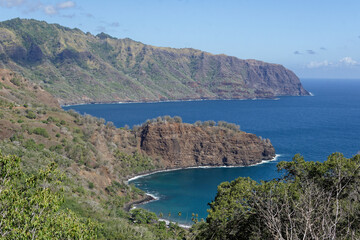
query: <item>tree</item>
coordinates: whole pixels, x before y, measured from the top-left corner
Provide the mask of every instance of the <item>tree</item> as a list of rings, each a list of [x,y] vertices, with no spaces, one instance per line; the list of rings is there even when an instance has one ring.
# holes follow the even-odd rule
[[[2,218],[0,222],[0,236],[5,239],[93,239],[96,235],[98,225],[90,221],[79,218],[72,212],[68,210],[60,210],[61,203],[63,202],[62,192],[60,186],[63,176],[60,172],[56,170],[56,165],[53,163],[46,168],[32,175],[27,175],[23,173],[20,167],[21,160],[16,156],[3,156],[0,151],[0,213]]]
[[[174,116],[173,118],[176,124],[177,123],[182,123],[182,118],[178,116]]]
[[[239,178],[230,183],[226,182],[219,185],[215,200],[210,204],[209,214],[205,223],[198,224],[193,229],[198,232],[197,239],[306,239],[360,239],[360,206],[359,202],[360,196],[360,154],[350,159],[345,158],[342,154],[336,153],[329,156],[327,161],[323,163],[315,162],[306,162],[300,155],[296,155],[291,162],[282,162],[278,164],[278,170],[285,173],[282,178],[266,182],[257,183],[249,178]]]
[[[147,210],[139,208],[137,208],[130,211],[130,220],[135,223],[140,224],[147,224],[152,223],[158,221],[158,219],[155,213],[147,211]]]

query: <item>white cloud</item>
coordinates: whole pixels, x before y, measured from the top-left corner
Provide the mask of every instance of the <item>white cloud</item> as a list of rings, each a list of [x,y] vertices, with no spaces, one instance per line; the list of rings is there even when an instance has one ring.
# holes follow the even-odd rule
[[[326,67],[332,65],[332,63],[327,61],[328,60],[323,60],[325,61],[321,61],[319,62],[313,61],[308,64],[307,65],[308,68],[315,68]]]
[[[57,5],[57,9],[62,9],[71,8],[75,7],[75,3],[72,1],[64,1],[66,2],[62,2],[58,4]]]
[[[48,5],[43,8],[44,12],[48,15],[53,15],[58,13],[57,9],[53,6],[52,5]]]
[[[313,68],[332,67],[345,67],[360,66],[360,63],[350,57],[345,57],[335,62],[329,62],[328,60],[320,61],[313,61],[306,65],[307,68]]]
[[[350,66],[358,65],[359,63],[351,58],[352,57],[345,57],[343,58],[339,61],[339,62],[345,65]]]
[[[0,6],[9,8],[16,7],[23,5],[25,2],[25,0],[0,0]]]
[[[38,1],[18,0],[0,0],[0,7],[4,7],[9,8],[16,7],[23,10],[26,14],[27,13],[38,11],[42,11],[46,14],[48,15],[52,15],[59,14],[60,11],[66,9],[74,8],[76,5],[74,1],[64,1],[57,4],[44,4],[43,1]]]
[[[47,6],[43,7],[43,11],[48,15],[53,15],[58,14],[60,10],[67,9],[75,7],[75,3],[72,1],[66,1],[59,3],[55,6],[56,5],[45,5]]]

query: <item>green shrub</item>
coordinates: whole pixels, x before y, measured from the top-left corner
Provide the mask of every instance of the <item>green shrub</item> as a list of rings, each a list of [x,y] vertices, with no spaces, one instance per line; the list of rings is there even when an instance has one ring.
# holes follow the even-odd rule
[[[142,224],[147,224],[152,223],[158,220],[158,218],[155,213],[147,211],[147,210],[139,208],[135,208],[137,209],[131,210],[130,215],[130,220],[135,223]]]
[[[182,118],[178,116],[174,116],[173,118],[176,123],[182,123]]]
[[[78,186],[75,190],[76,192],[81,194],[85,194],[85,188],[84,190],[83,186]]]
[[[61,153],[62,149],[63,151],[63,146],[60,144],[56,145],[54,145],[49,148],[50,151],[54,151],[58,153]]]
[[[60,190],[63,177],[56,169],[56,165],[53,163],[31,175],[27,175],[21,170],[20,166],[21,160],[16,156],[3,156],[0,151],[0,164],[1,168],[0,177],[0,203],[1,229],[2,239],[96,239],[98,230],[101,229],[99,225],[89,220],[84,220],[68,209],[59,209],[63,201],[63,197]]]
[[[38,128],[34,128],[32,131],[32,133],[43,136],[44,137],[48,138],[49,136],[48,131],[47,133],[46,129],[39,127]]]
[[[105,189],[109,194],[116,195],[120,189],[126,189],[127,187],[127,185],[122,184],[116,181],[113,181],[110,186],[106,187]]]
[[[26,110],[27,115],[26,116],[27,118],[32,119],[36,119],[36,115],[33,111],[29,110]]]
[[[51,116],[50,115],[47,119],[47,122],[56,122],[56,119]]]
[[[44,144],[36,144],[36,142],[32,139],[27,140],[24,144],[24,147],[29,150],[40,151],[44,149]]]
[[[10,137],[10,140],[11,142],[16,141],[20,141],[24,139],[24,136],[20,134],[14,134],[14,135]]]
[[[9,81],[12,83],[17,86],[20,86],[21,84],[21,82],[19,78],[13,78]]]
[[[132,173],[138,173],[154,169],[155,167],[153,163],[151,158],[147,156],[144,156],[136,152],[131,155],[121,152],[117,150],[118,151],[115,151],[114,157],[121,163],[121,167],[124,169],[131,169]]]
[[[80,134],[81,132],[82,131],[78,128],[75,128],[74,131],[74,133]]]

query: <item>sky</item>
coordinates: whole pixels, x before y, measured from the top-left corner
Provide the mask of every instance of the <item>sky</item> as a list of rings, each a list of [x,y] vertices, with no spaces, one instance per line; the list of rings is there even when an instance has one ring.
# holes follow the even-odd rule
[[[16,17],[43,20],[49,23],[54,23],[73,28],[78,28],[85,32],[89,32],[95,35],[104,32],[116,38],[129,38],[149,45],[178,48],[195,48],[215,54],[224,54],[244,59],[255,59],[267,62],[281,64],[293,71],[301,78],[344,78],[360,79],[360,0],[231,0],[95,0],[73,0],[69,1],[43,0],[0,0],[0,21],[8,20]]]

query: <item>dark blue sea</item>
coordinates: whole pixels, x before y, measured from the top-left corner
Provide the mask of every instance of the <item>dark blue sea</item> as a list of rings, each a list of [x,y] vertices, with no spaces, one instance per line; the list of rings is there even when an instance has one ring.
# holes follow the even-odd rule
[[[351,157],[360,151],[360,80],[318,80],[306,79],[301,81],[305,88],[315,96],[304,97],[281,97],[275,100],[230,100],[152,103],[110,104],[98,104],[71,106],[63,109],[74,109],[78,112],[104,118],[108,121],[112,121],[119,128],[126,124],[130,126],[142,123],[149,119],[164,115],[181,116],[184,122],[193,123],[198,120],[222,120],[235,123],[241,126],[242,130],[270,139],[279,157],[274,161],[255,166],[234,168],[213,168],[189,169],[158,173],[133,180],[131,183],[160,199],[140,206],[156,213],[163,213],[164,218],[191,225],[191,213],[198,213],[199,219],[207,216],[208,203],[214,199],[217,187],[221,182],[234,180],[238,177],[250,177],[256,180],[268,180],[279,176],[276,170],[276,164],[280,161],[289,161],[296,153],[300,153],[307,161],[325,161],[332,152],[341,152],[347,157]],[[177,216],[180,211],[182,216]]]

